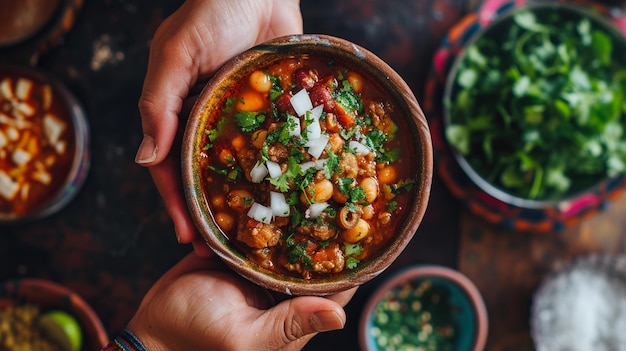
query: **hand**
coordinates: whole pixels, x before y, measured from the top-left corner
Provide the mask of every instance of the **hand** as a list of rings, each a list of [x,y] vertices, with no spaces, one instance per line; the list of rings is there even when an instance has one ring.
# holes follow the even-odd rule
[[[209,251],[197,233],[188,213],[184,199],[180,176],[179,151],[173,146],[179,127],[185,127],[178,119],[185,101],[195,84],[206,79],[230,58],[257,44],[279,36],[302,33],[302,19],[298,0],[188,0],[160,25],[155,34],[151,46],[148,68],[139,105],[144,136],[136,157],[136,163],[150,168],[150,172],[173,221],[178,241],[182,243],[193,242],[195,250],[199,255],[208,255]]]
[[[185,258],[160,278],[145,296],[137,312],[127,327],[152,351],[169,350],[222,350],[299,350],[318,332],[344,328],[346,316],[343,308],[354,295],[356,288],[326,298],[309,296],[293,297],[276,304],[271,294],[230,271],[217,257],[202,258],[193,253]]]

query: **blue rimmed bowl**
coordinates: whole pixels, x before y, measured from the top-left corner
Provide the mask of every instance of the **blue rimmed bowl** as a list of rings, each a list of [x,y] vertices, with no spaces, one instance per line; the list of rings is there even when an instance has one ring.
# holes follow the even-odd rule
[[[479,291],[469,278],[454,269],[435,265],[419,265],[402,270],[391,277],[372,293],[366,304],[360,320],[359,331],[359,341],[362,351],[376,351],[390,349],[414,349],[431,343],[427,350],[474,351],[482,351],[486,343],[488,331],[488,317],[486,307]]]

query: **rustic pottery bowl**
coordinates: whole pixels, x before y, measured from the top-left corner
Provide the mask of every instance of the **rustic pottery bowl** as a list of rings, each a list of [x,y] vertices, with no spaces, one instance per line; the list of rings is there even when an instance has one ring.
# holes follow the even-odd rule
[[[369,351],[392,349],[415,349],[437,340],[446,340],[447,349],[440,343],[441,349],[460,351],[482,351],[486,343],[488,331],[488,318],[486,308],[480,293],[473,283],[463,274],[447,267],[432,265],[418,265],[401,271],[391,277],[372,293],[366,304],[361,317],[359,327],[359,342],[362,350]]]
[[[54,282],[42,279],[18,279],[5,282],[0,285],[0,308],[11,306],[27,304],[33,305],[39,307],[41,313],[52,310],[61,310],[75,317],[78,321],[80,325],[82,333],[82,351],[94,350],[98,350],[108,343],[109,339],[105,329],[102,324],[99,318],[90,306],[78,295],[66,287]]]
[[[614,63],[623,61],[615,58],[623,53],[626,46],[626,40],[619,28],[623,28],[624,19],[620,12],[601,5],[583,1],[574,3],[555,0],[546,2],[526,1],[491,0],[483,3],[476,12],[469,15],[450,31],[444,43],[435,55],[433,76],[429,84],[427,99],[435,101],[426,112],[440,119],[431,121],[431,128],[437,132],[435,138],[441,161],[437,167],[444,181],[455,195],[464,201],[472,211],[490,221],[516,230],[545,232],[559,230],[601,210],[623,190],[624,178],[622,173],[570,176],[571,186],[563,193],[544,193],[544,195],[528,196],[510,189],[488,177],[500,177],[504,171],[497,171],[497,166],[485,166],[488,156],[476,147],[470,146],[470,152],[462,151],[459,144],[450,142],[450,133],[459,134],[458,126],[476,126],[486,112],[469,112],[467,120],[461,120],[461,113],[454,109],[458,97],[465,93],[459,84],[460,78],[465,79],[469,77],[462,63],[477,59],[476,52],[472,51],[481,40],[508,33],[517,15],[531,13],[542,21],[545,16],[560,15],[564,21],[572,22],[584,19],[606,33],[613,46]],[[511,148],[518,135],[525,135],[523,130],[519,130],[514,136],[508,137],[505,144],[493,148],[493,158],[497,160],[507,147]],[[469,97],[464,101],[477,101],[488,98],[478,93]],[[475,106],[495,105],[505,98],[490,98],[493,104],[482,102]],[[488,74],[481,73],[481,82],[491,79]],[[478,145],[489,138],[479,138],[473,145]],[[513,91],[512,84],[509,89],[503,87],[500,91]],[[561,156],[559,161],[575,158]],[[482,90],[475,88],[469,95]],[[529,186],[531,194],[537,188]],[[463,111],[474,111],[470,106]],[[555,154],[552,150],[543,155]],[[520,82],[518,87],[521,92],[523,87]],[[544,167],[555,163],[549,161]],[[491,58],[501,55],[486,55]],[[563,183],[554,177],[556,183]],[[542,136],[539,140],[549,140]]]
[[[194,106],[188,120],[183,141],[182,156],[183,183],[188,206],[195,224],[209,246],[234,270],[244,277],[263,287],[283,293],[297,295],[326,295],[352,288],[372,279],[389,266],[398,256],[414,235],[423,217],[428,201],[432,175],[432,149],[429,129],[421,109],[409,87],[387,64],[366,49],[345,40],[325,35],[294,35],[279,38],[257,46],[239,55],[224,65],[206,85]],[[323,279],[303,279],[274,273],[255,264],[237,249],[215,223],[214,214],[204,193],[197,160],[202,147],[202,141],[210,112],[217,107],[225,91],[242,77],[259,67],[294,54],[304,54],[319,55],[343,61],[363,72],[390,94],[406,123],[413,143],[405,146],[415,156],[408,162],[415,162],[417,166],[416,182],[407,213],[394,238],[374,257],[361,263],[358,268]]]
[[[0,66],[0,114],[3,118],[0,122],[0,156],[3,160],[0,169],[0,225],[39,219],[56,213],[69,203],[79,192],[86,178],[90,164],[89,145],[89,127],[84,109],[79,101],[63,84],[53,77],[37,69],[13,66]]]

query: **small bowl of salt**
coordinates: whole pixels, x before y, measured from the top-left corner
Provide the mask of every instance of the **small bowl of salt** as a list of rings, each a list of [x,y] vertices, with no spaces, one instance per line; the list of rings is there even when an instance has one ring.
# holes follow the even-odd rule
[[[592,254],[575,259],[550,275],[544,280],[534,295],[531,311],[531,334],[537,351],[605,351],[626,350],[626,256],[602,254]]]

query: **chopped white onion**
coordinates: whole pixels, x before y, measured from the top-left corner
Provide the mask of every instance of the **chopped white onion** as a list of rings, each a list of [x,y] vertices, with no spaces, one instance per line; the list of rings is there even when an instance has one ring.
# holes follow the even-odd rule
[[[305,113],[313,108],[313,106],[308,94],[308,93],[304,88],[290,98],[290,102],[298,116],[304,115]]]
[[[288,132],[290,136],[300,136],[301,132],[301,128],[300,119],[297,117],[290,114],[287,114],[287,120]]]
[[[317,218],[329,205],[328,203],[324,202],[320,203],[315,203],[311,204],[307,210],[305,212],[305,218],[309,219],[310,218]]]
[[[322,159],[314,161],[315,165],[318,170],[322,170],[324,168],[325,164],[328,160],[329,159]]]
[[[250,172],[250,176],[252,181],[255,183],[260,183],[265,177],[269,172],[267,168],[263,163],[259,162],[257,162]]]
[[[266,160],[266,165],[270,178],[277,178],[281,176],[282,172],[279,164],[275,162],[268,160],[267,162]]]
[[[323,112],[324,105],[319,105],[310,110],[311,114],[310,116],[317,120],[320,118]]]
[[[370,153],[371,151],[368,147],[361,143],[356,141],[350,141],[349,144],[349,149],[354,151],[358,154],[362,154],[366,155]]]
[[[252,218],[260,222],[264,223],[269,224],[273,218],[273,213],[271,208],[265,206],[258,203],[254,202],[247,213],[248,217]]]
[[[14,98],[12,86],[11,88],[11,81],[8,77],[1,82],[0,83],[0,95],[5,98],[9,100]]]
[[[67,126],[65,122],[53,114],[47,113],[43,119],[43,123],[44,131],[48,140],[52,144],[54,144],[60,140],[63,132],[64,132]]]
[[[20,185],[12,180],[12,178],[7,174],[4,171],[0,170],[0,196],[7,200],[12,200],[16,195],[20,189]]]
[[[273,215],[276,216],[287,217],[290,213],[290,206],[286,201],[285,197],[283,193],[275,192],[270,192],[270,206],[272,210]]]
[[[308,153],[312,156],[316,158],[319,158],[324,150],[329,140],[329,136],[324,134],[322,134],[319,138],[310,140],[306,142],[304,146],[308,148]]]
[[[32,155],[26,151],[21,149],[15,149],[13,152],[12,157],[12,161],[17,165],[21,167],[27,164],[33,157],[33,155]]]
[[[308,162],[304,162],[299,165],[302,171],[302,172],[306,172],[309,168],[313,168],[313,167],[317,168],[317,164],[315,162],[311,161],[306,161]]]
[[[15,93],[18,99],[22,100],[22,101],[26,100],[30,97],[32,89],[34,84],[31,80],[23,78],[21,78],[17,80],[15,89]]]
[[[307,123],[306,132],[306,138],[309,140],[314,139],[318,139],[321,135],[321,126],[318,119],[312,119],[308,125]]]

